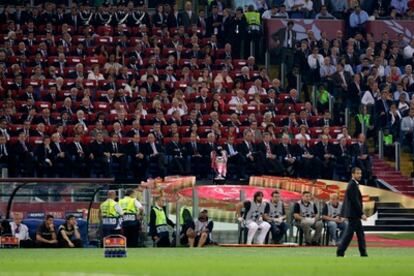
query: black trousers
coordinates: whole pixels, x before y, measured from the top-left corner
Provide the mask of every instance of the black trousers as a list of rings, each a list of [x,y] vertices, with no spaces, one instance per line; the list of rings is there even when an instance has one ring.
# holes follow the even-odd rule
[[[126,237],[127,241],[127,247],[129,247],[133,248],[138,247],[139,230],[140,228],[139,221],[124,221],[122,227],[122,232],[125,237]]]
[[[352,240],[354,233],[355,232],[357,236],[358,242],[359,251],[361,256],[366,256],[367,254],[365,237],[362,224],[360,219],[358,218],[349,218],[349,223],[343,238],[342,242],[338,245],[337,252],[337,256],[344,256],[345,252],[349,245]]]
[[[82,240],[78,239],[74,239],[76,240],[72,240],[70,241],[74,244],[75,248],[83,248],[83,244]],[[67,241],[65,240],[60,240],[59,243],[59,247],[64,248],[70,248],[70,247]]]
[[[169,237],[169,232],[162,232],[158,234],[159,239],[157,243],[156,244],[157,247],[170,247],[171,245]]]

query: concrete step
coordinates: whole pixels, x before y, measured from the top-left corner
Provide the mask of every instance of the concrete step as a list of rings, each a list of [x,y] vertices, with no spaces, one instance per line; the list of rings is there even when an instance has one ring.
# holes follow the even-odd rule
[[[414,219],[404,218],[380,218],[382,219],[378,219],[375,221],[375,225],[396,225],[410,225],[414,226]]]

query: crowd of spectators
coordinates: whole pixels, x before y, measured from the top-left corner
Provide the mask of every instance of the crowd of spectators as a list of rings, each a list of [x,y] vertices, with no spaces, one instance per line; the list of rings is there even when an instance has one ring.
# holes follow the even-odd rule
[[[158,4],[154,13],[148,11],[147,6],[130,2],[117,5],[102,5],[96,8],[83,4],[68,7],[46,2],[38,6],[5,6],[1,14],[0,87],[2,101],[0,129],[0,160],[13,176],[60,176],[121,175],[143,179],[150,174],[164,176],[171,173],[196,174],[201,177],[209,177],[210,153],[221,144],[229,152],[229,167],[247,166],[234,172],[235,177],[244,178],[251,174],[267,174],[307,177],[348,178],[352,164],[363,167],[365,179],[370,179],[370,160],[365,140],[376,136],[377,130],[382,129],[394,140],[412,141],[414,114],[411,97],[414,90],[413,60],[414,41],[407,42],[401,37],[393,42],[385,31],[380,39],[376,39],[361,26],[350,36],[339,31],[335,39],[329,40],[323,30],[318,40],[310,29],[306,39],[293,41],[292,47],[294,51],[293,70],[301,73],[304,95],[299,95],[291,81],[283,88],[279,79],[269,77],[266,69],[259,66],[254,56],[248,56],[249,28],[243,8],[234,8],[223,1],[212,1],[208,7],[195,12],[191,2],[186,2],[182,11],[176,5]],[[286,13],[290,19],[310,4],[313,14],[307,16],[347,18],[352,27],[353,13],[365,13],[366,0],[357,4],[340,1],[258,1],[254,8],[265,18],[273,17],[274,11]],[[348,133],[342,112],[348,106],[356,123],[356,132]],[[316,100],[313,105],[307,88],[311,85],[316,85]],[[329,96],[334,96],[334,114],[329,113]],[[380,7],[389,14],[394,1],[387,6]],[[338,11],[339,2],[348,4]],[[411,15],[408,8],[405,15]]]

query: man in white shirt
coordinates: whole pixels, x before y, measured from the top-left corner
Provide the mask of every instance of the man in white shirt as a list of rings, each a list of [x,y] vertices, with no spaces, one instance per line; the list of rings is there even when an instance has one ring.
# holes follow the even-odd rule
[[[29,231],[28,227],[24,224],[22,222],[22,214],[20,213],[14,213],[13,217],[13,221],[10,224],[12,236],[16,237],[18,238],[20,243],[20,247],[26,248],[30,248],[33,247],[33,242],[30,237],[29,235]]]
[[[254,85],[253,85],[249,88],[248,93],[249,95],[253,95],[257,94],[261,95],[265,95],[267,94],[265,89],[262,86],[262,81],[260,79],[256,79],[254,82]]]
[[[413,57],[414,51],[414,40],[413,38],[410,42],[410,44],[405,47],[403,53],[404,59],[411,59]]]
[[[403,136],[400,138],[404,139],[402,140],[408,142],[408,145],[411,145],[413,142],[414,121],[414,109],[410,109],[409,114],[409,115],[403,118],[401,122],[401,131]]]
[[[242,89],[238,89],[236,93],[236,96],[233,96],[231,100],[229,101],[229,105],[233,105],[242,104],[242,105],[247,104],[247,100],[244,97],[245,93]]]
[[[324,62],[324,59],[322,55],[320,54],[319,53],[319,49],[316,47],[314,47],[312,51],[312,54],[308,56],[308,59],[307,59],[310,69],[317,69],[317,68],[322,66]]]
[[[278,11],[277,6],[273,4],[271,7],[271,9],[265,11],[262,15],[262,19],[269,19],[277,16]]]

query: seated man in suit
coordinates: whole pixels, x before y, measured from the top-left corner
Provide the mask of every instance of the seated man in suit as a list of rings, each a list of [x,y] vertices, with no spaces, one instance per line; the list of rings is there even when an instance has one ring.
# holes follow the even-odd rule
[[[53,161],[51,145],[51,140],[49,136],[45,136],[43,139],[43,143],[38,146],[35,150],[35,157],[37,165],[37,176],[40,177],[54,177],[55,175],[53,164]]]
[[[334,193],[330,195],[330,200],[324,206],[322,213],[322,219],[327,223],[327,227],[329,232],[329,244],[334,246],[340,243],[344,235],[348,222],[345,218],[341,217],[342,204],[343,203],[339,201],[338,194]],[[337,235],[337,229],[341,230],[340,231],[340,236]]]
[[[284,176],[285,174],[285,169],[283,165],[279,159],[276,153],[276,149],[275,145],[271,142],[272,138],[272,137],[269,132],[264,132],[263,137],[263,141],[257,145],[259,153],[260,151],[264,159],[264,165],[266,169],[266,173],[271,175]]]
[[[298,167],[298,176],[304,178],[312,179],[316,179],[320,178],[321,170],[323,164],[321,160],[318,159],[314,153],[313,148],[308,147],[306,139],[303,137],[299,139],[296,149],[296,158],[299,162]]]
[[[211,165],[212,165],[212,153],[216,151],[217,149],[216,141],[216,137],[214,133],[210,132],[207,136],[207,143],[202,146],[203,165],[206,169],[204,172],[204,176],[208,176],[212,174],[214,170]]]
[[[53,167],[55,174],[56,174],[61,177],[68,176],[70,172],[68,169],[69,162],[68,161],[68,156],[66,150],[66,149],[59,139],[61,139],[59,133],[54,133],[51,137],[52,143],[51,141],[52,159]]]
[[[165,153],[164,149],[160,143],[156,141],[156,139],[153,133],[149,133],[147,139],[146,150],[146,154],[148,157],[148,162],[151,163],[155,163],[157,168],[156,172],[156,176],[158,176],[164,178],[166,174],[165,162],[164,161]]]
[[[362,182],[365,182],[371,179],[372,173],[372,166],[371,159],[369,155],[368,148],[366,144],[366,137],[363,133],[359,134],[357,139],[358,143],[354,144],[353,151],[353,158],[356,166],[360,168],[362,172]]]
[[[81,136],[80,134],[76,134],[75,133],[73,142],[68,145],[68,149],[69,157],[72,163],[73,170],[73,174],[78,177],[89,177],[89,169],[88,158],[89,154],[88,147],[83,144],[81,140]]]
[[[325,135],[321,135],[321,141],[316,144],[313,149],[315,154],[322,162],[322,178],[327,179],[332,179],[335,162],[336,159],[334,154],[335,152],[334,146],[333,144],[329,142],[329,138]]]
[[[10,149],[8,145],[7,144],[7,140],[5,136],[1,135],[0,136],[0,169],[5,168],[9,169],[10,165],[10,158],[9,153],[10,155]]]
[[[167,145],[166,148],[166,152],[170,159],[169,167],[169,171],[171,174],[172,170],[180,175],[182,175],[186,172],[184,171],[185,165],[185,161],[184,156],[185,154],[183,145],[180,143],[179,138],[179,133],[174,133],[171,140]]]
[[[124,146],[120,144],[118,134],[114,133],[112,133],[111,137],[111,141],[106,144],[104,155],[110,160],[109,167],[111,175],[113,172],[114,165],[115,163],[118,167],[119,177],[126,177],[125,173],[126,171],[126,161],[127,161],[125,153],[123,147]]]
[[[256,146],[252,143],[254,136],[253,132],[250,130],[245,130],[244,133],[244,139],[242,143],[238,145],[238,151],[242,157],[242,159],[244,163],[252,168],[253,174],[258,175],[263,175],[264,172],[266,168],[264,163],[264,159],[263,154],[260,150],[256,149]]]
[[[140,136],[139,132],[135,132],[137,133],[134,133],[132,138],[130,142],[126,145],[126,152],[130,157],[130,162],[131,162],[130,166],[134,179],[137,179],[138,181],[139,182],[145,179],[146,170],[147,168],[145,158],[144,146],[140,143]]]
[[[347,142],[347,138],[343,136],[340,140],[339,144],[336,145],[335,152],[336,161],[335,166],[335,174],[338,178],[340,180],[345,180],[349,179],[352,165],[352,151],[349,146],[348,148]]]
[[[98,132],[95,137],[95,141],[90,144],[90,152],[89,154],[90,164],[93,165],[98,168],[98,171],[95,171],[95,174],[98,176],[101,172],[104,177],[109,177],[109,161],[108,157],[104,154],[105,150],[104,137],[102,133]]]
[[[18,137],[18,141],[14,144],[12,149],[13,155],[13,159],[14,169],[10,171],[16,176],[33,177],[34,173],[34,164],[35,166],[33,150],[31,146],[26,141],[26,136],[24,132],[20,132]]]
[[[296,157],[295,146],[291,145],[289,136],[285,133],[282,137],[282,143],[279,144],[278,151],[278,155],[282,163],[286,170],[287,175],[290,176],[297,176],[299,163]]]
[[[197,178],[201,177],[201,176],[203,169],[203,157],[201,154],[202,150],[202,146],[201,145],[198,141],[198,137],[196,133],[191,133],[190,138],[190,142],[189,142],[185,145],[186,159],[186,168],[187,166],[186,172],[190,172],[196,176]]]
[[[311,200],[312,196],[309,191],[305,191],[302,195],[302,199],[296,203],[295,202],[293,213],[297,224],[303,232],[305,240],[305,245],[320,245],[320,239],[323,227],[323,224],[319,217],[318,210],[316,204]],[[312,238],[311,231],[314,228],[315,232]]]
[[[228,136],[227,140],[224,146],[225,151],[226,149],[227,155],[227,162],[228,164],[232,164],[236,168],[236,172],[237,176],[240,180],[242,180],[246,179],[245,172],[245,165],[243,161],[242,163],[242,157],[240,153],[236,150],[236,146],[234,143],[234,136]]]

